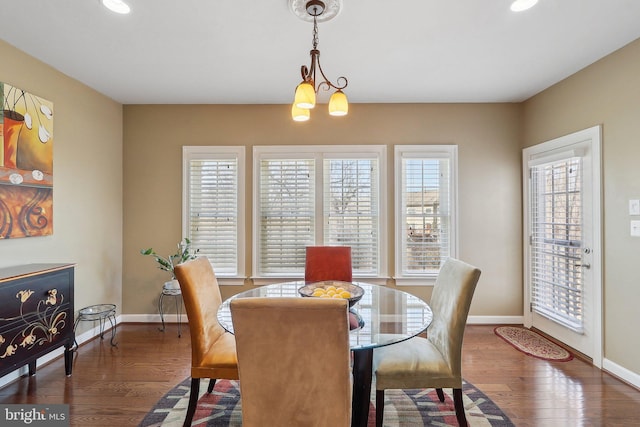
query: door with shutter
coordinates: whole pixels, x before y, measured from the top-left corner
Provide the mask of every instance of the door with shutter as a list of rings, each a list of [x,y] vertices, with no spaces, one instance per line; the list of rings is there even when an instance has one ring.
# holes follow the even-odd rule
[[[602,314],[601,267],[600,186],[600,127],[594,127],[528,148],[523,151],[525,219],[524,251],[525,257],[525,326],[533,327],[546,333],[593,359],[594,363],[599,366],[602,354],[601,319]]]

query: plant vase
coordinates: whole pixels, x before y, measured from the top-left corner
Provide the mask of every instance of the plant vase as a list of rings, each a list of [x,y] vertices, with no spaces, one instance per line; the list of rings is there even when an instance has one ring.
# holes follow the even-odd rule
[[[178,290],[181,288],[177,279],[172,279],[172,280],[165,282],[163,286],[163,290]]]

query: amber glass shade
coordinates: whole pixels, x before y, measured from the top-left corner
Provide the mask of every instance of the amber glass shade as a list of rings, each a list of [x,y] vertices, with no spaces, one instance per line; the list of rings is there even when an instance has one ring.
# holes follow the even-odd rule
[[[298,108],[310,109],[315,107],[316,102],[316,96],[314,87],[312,83],[307,81],[304,81],[297,86],[295,94],[294,103]]]
[[[291,112],[293,120],[299,122],[308,121],[310,117],[310,113],[309,109],[301,108],[297,107],[294,102],[292,106]]]
[[[346,96],[341,90],[337,90],[331,97],[329,103],[329,114],[333,116],[342,116],[347,115],[348,111],[348,101]]]

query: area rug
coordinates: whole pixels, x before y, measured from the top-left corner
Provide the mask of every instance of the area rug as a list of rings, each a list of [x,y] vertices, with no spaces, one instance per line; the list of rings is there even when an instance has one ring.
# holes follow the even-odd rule
[[[502,326],[494,329],[495,333],[518,350],[526,354],[540,359],[552,361],[569,361],[574,357],[567,350],[547,339],[538,333],[522,327]]]
[[[445,389],[445,402],[441,403],[438,399],[435,389],[424,389],[420,390],[386,390],[385,396],[384,427],[411,427],[427,425],[446,426],[457,426],[454,407],[450,389]],[[239,386],[238,381],[218,380],[212,394],[206,394],[208,382],[203,380],[197,409],[192,426],[209,427],[230,427],[242,425]],[[190,379],[186,379],[166,394],[146,416],[139,427],[177,427],[183,424],[189,397]],[[485,395],[471,384],[465,382],[463,388],[465,409],[468,422],[473,427],[495,426],[500,427],[514,426],[508,417]],[[372,399],[370,409],[368,426],[375,427],[375,410]],[[375,385],[372,392],[372,398],[375,394]]]

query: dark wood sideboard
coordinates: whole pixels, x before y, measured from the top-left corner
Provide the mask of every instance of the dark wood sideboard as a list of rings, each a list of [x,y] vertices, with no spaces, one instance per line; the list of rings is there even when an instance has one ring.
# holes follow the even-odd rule
[[[34,375],[36,370],[36,360],[59,347],[65,346],[65,375],[71,375],[74,338],[74,264],[29,264],[4,268],[0,268],[0,377],[5,375],[23,366],[28,365],[30,375]]]

